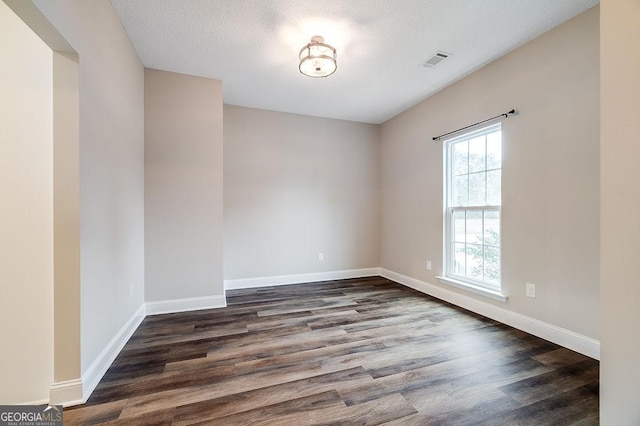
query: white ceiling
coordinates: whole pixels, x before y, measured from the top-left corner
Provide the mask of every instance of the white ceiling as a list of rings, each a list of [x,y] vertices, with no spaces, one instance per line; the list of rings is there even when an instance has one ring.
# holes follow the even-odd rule
[[[596,0],[238,0],[110,0],[145,67],[215,78],[223,81],[224,102],[235,105],[372,123],[381,123],[527,41],[597,4]],[[301,75],[298,70],[298,51],[317,33],[338,51],[338,71],[328,78],[314,79]],[[425,68],[419,65],[438,49],[453,55],[433,69]]]

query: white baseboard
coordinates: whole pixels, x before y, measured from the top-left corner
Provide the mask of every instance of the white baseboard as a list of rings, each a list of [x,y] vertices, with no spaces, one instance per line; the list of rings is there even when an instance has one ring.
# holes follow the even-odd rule
[[[152,315],[182,312],[197,310],[219,308],[226,307],[226,297],[224,294],[219,296],[211,296],[187,298],[149,302],[146,303],[146,311],[147,315]]]
[[[52,405],[62,405],[65,407],[81,404],[85,402],[83,392],[83,383],[81,379],[74,379],[76,380],[71,380],[53,383],[50,389],[50,398],[48,403]]]
[[[380,275],[379,267],[369,268],[335,271],[310,273],[276,276],[253,278],[225,280],[224,285],[226,290],[253,288],[314,282],[363,277],[376,276]]]
[[[109,342],[92,363],[89,367],[82,375],[82,401],[75,403],[84,403],[89,397],[117,356],[138,327],[146,315],[145,310],[145,306],[143,303],[127,322],[116,334]],[[69,405],[75,401],[69,401]]]
[[[435,285],[382,268],[380,268],[380,275],[386,278],[447,302],[521,330],[598,360],[600,359],[600,341],[545,322],[520,314],[481,300]]]

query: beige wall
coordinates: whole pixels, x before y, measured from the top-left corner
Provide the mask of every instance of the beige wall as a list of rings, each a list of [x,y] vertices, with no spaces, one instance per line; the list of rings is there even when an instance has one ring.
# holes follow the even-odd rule
[[[52,52],[4,3],[0,2],[0,143],[0,210],[2,214],[0,225],[0,331],[2,342],[0,369],[0,404],[24,403],[47,400],[53,379],[53,180],[52,117]]]
[[[518,313],[597,339],[599,335],[599,74],[598,10],[597,6],[552,30],[383,124],[381,131],[381,267],[436,285],[436,275],[442,274],[443,192],[443,144],[430,141],[432,137],[517,107],[522,113],[503,122],[502,284],[509,301],[505,304],[474,296]],[[537,284],[536,299],[525,297],[525,282]],[[425,260],[432,260],[434,269],[426,271]]]
[[[640,186],[637,173],[640,156],[640,30],[640,3],[634,0],[604,1],[601,7],[601,151],[601,277],[602,349],[600,384],[602,425],[640,425],[640,405],[637,398],[640,393],[640,369],[638,365],[640,358],[640,278],[636,270],[640,251]]]
[[[72,55],[53,52],[53,174],[54,212],[53,216],[54,232],[54,382],[63,382],[79,378],[81,374],[81,341],[80,236],[79,154],[79,79],[77,55]]]
[[[378,126],[359,123],[224,105],[224,151],[225,279],[257,278],[293,274],[345,270],[378,266],[378,179],[379,155]],[[325,261],[319,262],[319,253],[324,253]]]
[[[145,257],[146,279],[145,295],[147,302],[223,295],[222,250],[223,246],[222,193],[222,82],[216,80],[156,70],[145,69]]]
[[[81,353],[82,371],[86,371],[109,342],[143,303],[144,277],[144,79],[143,68],[109,1],[62,0],[54,2],[38,0],[36,4],[79,54],[79,117],[81,275]]]

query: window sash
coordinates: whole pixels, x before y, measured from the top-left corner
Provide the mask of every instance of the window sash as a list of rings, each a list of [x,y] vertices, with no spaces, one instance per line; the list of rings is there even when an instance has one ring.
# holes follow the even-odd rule
[[[497,212],[499,215],[499,222],[498,226],[500,239],[501,239],[501,210],[500,206],[472,206],[470,207],[451,207],[447,209],[446,222],[446,239],[445,248],[446,252],[445,256],[446,262],[445,273],[447,277],[460,281],[469,283],[473,285],[495,291],[501,291],[501,286],[500,282],[496,283],[474,279],[466,275],[455,274],[455,243],[454,216],[456,212],[483,212],[482,234],[486,234],[486,228],[484,222],[484,212]],[[501,258],[501,241],[499,245],[500,251]],[[483,239],[482,247],[486,246]],[[474,243],[465,243],[469,245]]]

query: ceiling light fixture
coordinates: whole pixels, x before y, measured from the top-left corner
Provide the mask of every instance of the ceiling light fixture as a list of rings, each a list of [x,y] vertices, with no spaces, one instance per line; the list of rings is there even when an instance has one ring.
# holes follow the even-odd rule
[[[299,54],[300,63],[299,68],[300,72],[307,76],[315,78],[326,77],[334,73],[337,68],[337,64],[336,60],[337,56],[336,49],[330,45],[326,44],[323,37],[317,35],[312,37],[310,43],[303,47]]]

